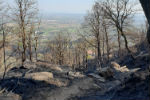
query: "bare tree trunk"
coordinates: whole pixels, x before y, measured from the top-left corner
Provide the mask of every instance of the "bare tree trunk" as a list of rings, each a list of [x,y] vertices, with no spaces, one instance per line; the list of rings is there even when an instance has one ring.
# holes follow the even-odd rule
[[[131,50],[129,49],[128,42],[126,36],[122,30],[121,31],[121,35],[124,39],[125,43],[125,48],[126,48],[129,55],[133,60],[135,59],[133,55],[132,54]]]
[[[28,42],[29,54],[29,59],[32,63],[32,35],[34,32],[34,24],[32,23],[29,34],[28,35]]]
[[[107,57],[108,63],[110,58],[109,57],[110,53],[110,49],[109,42],[108,33],[106,27],[107,26],[104,26],[105,34],[106,41],[107,53]]]
[[[26,59],[26,40],[23,36],[22,40],[23,46],[22,59],[22,66],[24,66],[24,63]],[[25,37],[25,34],[24,35]]]
[[[36,38],[35,43],[35,50],[36,62],[38,60],[37,55],[37,49],[38,43]]]
[[[121,42],[120,37],[121,39],[120,32],[117,28],[118,36],[118,49],[119,47],[118,54],[119,58],[121,55]]]
[[[103,50],[102,48],[103,52],[103,58],[102,58],[104,62],[105,56],[105,37],[103,33],[103,41],[102,39],[103,43],[103,48],[102,46]]]
[[[150,27],[148,28],[147,37],[148,42],[150,45]]]
[[[147,38],[149,45],[150,43],[150,0],[140,0],[142,6],[144,10],[146,16],[149,24],[149,28],[147,34]],[[150,95],[150,84],[148,88],[149,90],[149,97]],[[149,79],[149,84],[150,82],[150,75],[148,81]],[[149,72],[150,70],[150,64],[149,66]],[[149,48],[150,50],[150,47]],[[150,58],[149,57],[149,59],[150,59]]]
[[[140,0],[142,6],[144,11],[149,24],[150,25],[150,0]],[[150,45],[150,26],[149,28],[149,29],[147,33],[147,39]]]
[[[88,53],[86,51],[86,64],[85,62],[86,66],[85,64],[86,70],[88,67]]]
[[[150,24],[150,1],[148,0],[140,0],[141,4],[143,8],[147,19],[149,24]]]
[[[29,44],[28,42],[29,50],[29,58],[32,63],[32,45],[31,38],[31,34],[29,34]]]
[[[102,62],[101,51],[100,40],[96,41],[99,43],[97,43],[97,47],[98,59],[98,64],[100,68],[102,66]]]
[[[3,55],[4,59],[3,57],[4,68],[3,79],[4,80],[6,73],[7,70],[6,59],[5,46],[5,37],[6,39],[5,35],[4,26],[2,24],[3,36]]]
[[[129,50],[128,42],[126,36],[122,30],[120,31],[121,33],[121,35],[124,39],[125,43],[125,47],[130,55],[133,55],[130,53],[132,53],[130,49]]]
[[[78,51],[76,49],[75,54],[75,62],[77,66],[78,64],[78,52],[77,54]]]
[[[21,36],[22,44],[22,50],[23,48],[22,53],[22,66],[24,66],[24,62],[26,61],[26,57],[27,43],[26,45],[27,41],[27,35],[26,37],[27,33],[27,30],[28,26],[31,22],[32,19],[33,21],[36,16],[37,10],[38,10],[36,5],[36,1],[32,0],[15,0],[15,2],[16,6],[13,8],[12,9],[13,13],[14,11],[13,16],[14,14],[16,18],[13,18],[14,21],[17,22],[18,25],[20,29],[20,31],[19,31]]]
[[[26,59],[26,36],[25,27],[24,23],[25,25],[24,21],[22,7],[22,5],[20,5],[20,15],[21,23],[21,27],[20,25],[21,29],[22,33],[21,32],[22,36],[22,40],[23,46],[22,59],[22,66],[24,66],[24,63]]]
[[[32,44],[31,46],[32,42],[31,44],[31,39],[29,39],[30,43],[29,41],[29,58],[32,63]]]

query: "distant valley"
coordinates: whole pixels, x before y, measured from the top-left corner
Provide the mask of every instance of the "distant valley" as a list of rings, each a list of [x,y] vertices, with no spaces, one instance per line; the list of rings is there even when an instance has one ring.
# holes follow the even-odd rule
[[[54,39],[54,37],[58,34],[62,34],[67,35],[69,34],[73,40],[77,39],[79,33],[78,32],[79,29],[80,31],[81,25],[84,21],[84,16],[87,16],[84,14],[61,14],[57,13],[55,14],[43,14],[42,17],[42,22],[40,28],[40,30],[43,34],[42,35],[45,41],[48,37],[48,39]],[[144,25],[145,21],[145,16],[142,14],[136,14],[134,17],[134,25],[141,27],[141,25]]]

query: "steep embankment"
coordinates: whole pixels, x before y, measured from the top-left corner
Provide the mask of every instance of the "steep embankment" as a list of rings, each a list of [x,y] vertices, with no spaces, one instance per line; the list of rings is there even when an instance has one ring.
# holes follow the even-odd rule
[[[117,62],[112,62],[110,66],[108,68],[104,68],[100,70],[92,71],[88,74],[80,72],[77,72],[73,70],[72,69],[57,65],[53,65],[46,63],[41,62],[35,63],[27,63],[25,67],[15,68],[13,68],[9,71],[8,71],[6,79],[0,82],[1,93],[0,96],[2,96],[6,95],[6,97],[14,96],[15,100],[20,100],[21,97],[22,99],[23,100],[117,100],[127,100],[125,99],[132,100],[147,100],[149,99],[148,92],[148,84],[149,72],[146,67],[148,66],[149,60],[147,55],[143,56],[143,53],[141,57],[139,54],[134,62],[136,62],[135,66],[131,66],[133,61],[127,61],[128,56],[124,58],[127,60],[119,61],[124,65],[128,65],[126,66],[122,66],[116,63]],[[36,78],[41,78],[39,79]]]

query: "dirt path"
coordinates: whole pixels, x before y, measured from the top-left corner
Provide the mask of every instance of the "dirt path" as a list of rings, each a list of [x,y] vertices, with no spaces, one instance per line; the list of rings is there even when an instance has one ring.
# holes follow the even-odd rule
[[[67,100],[72,97],[81,95],[82,94],[87,90],[89,90],[89,89],[94,87],[94,85],[93,87],[94,83],[93,79],[87,77],[83,79],[74,80],[72,84],[73,85],[67,86],[69,87],[64,87],[58,88],[54,90],[50,91],[52,92],[48,91],[43,90],[45,91],[40,90],[42,91],[40,91],[36,94],[35,95],[35,96],[28,100]]]

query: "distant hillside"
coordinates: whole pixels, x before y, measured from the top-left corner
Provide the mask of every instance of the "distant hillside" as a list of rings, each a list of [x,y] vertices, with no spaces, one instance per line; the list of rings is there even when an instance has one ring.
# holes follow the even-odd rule
[[[73,40],[77,39],[78,31],[81,25],[84,21],[84,18],[85,14],[69,14],[65,13],[67,14],[59,13],[52,13],[50,14],[46,13],[48,14],[43,14],[42,17],[41,31],[43,34],[44,39],[46,40],[47,38],[49,39],[53,39],[56,35],[61,33],[64,34],[69,34],[72,38]],[[137,27],[141,27],[142,24],[143,26],[145,22],[145,18],[144,14],[136,14],[134,17],[133,22],[134,20],[134,25],[139,26]]]
[[[69,34],[73,40],[74,39],[77,37],[77,32],[81,24],[84,20],[84,14],[46,14],[42,15],[42,20],[41,29],[40,31],[44,33],[42,35],[45,41],[47,38],[52,39],[58,34]]]
[[[42,14],[44,20],[56,20],[63,23],[74,23],[79,24],[77,23],[82,23],[84,18],[85,14],[74,14],[60,13],[49,13],[51,14],[48,13],[46,14]]]

